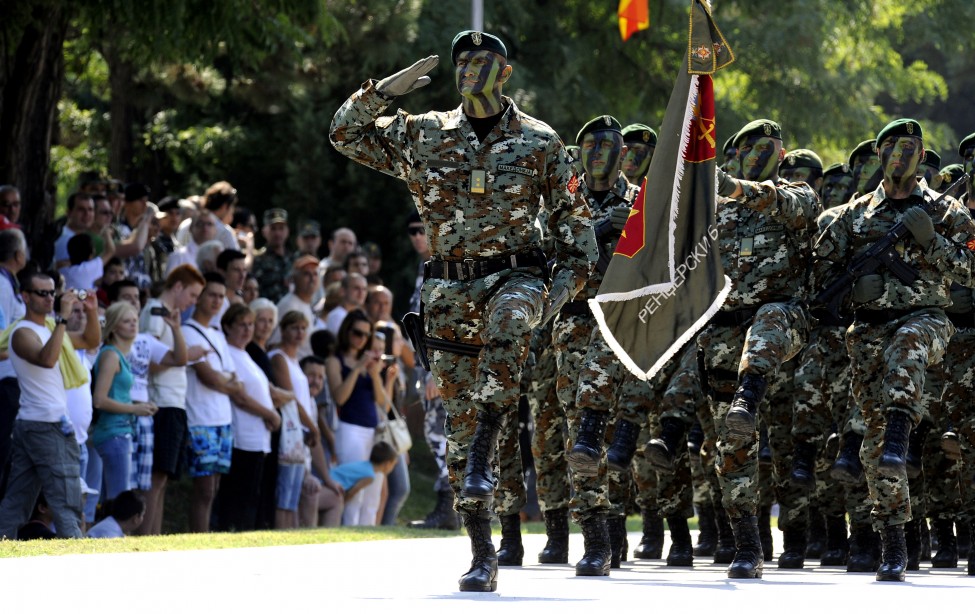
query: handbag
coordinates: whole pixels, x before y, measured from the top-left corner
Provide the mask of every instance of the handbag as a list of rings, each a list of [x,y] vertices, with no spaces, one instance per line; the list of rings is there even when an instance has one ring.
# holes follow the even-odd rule
[[[398,454],[402,454],[408,451],[412,446],[412,438],[406,421],[396,408],[395,405],[391,405],[390,413],[392,417],[382,415],[379,411],[381,417],[379,426],[377,426],[374,442],[383,441],[391,445]]]
[[[279,408],[282,420],[281,422],[279,455],[278,459],[280,464],[303,464],[305,460],[305,448],[302,429],[296,402],[292,399]]]

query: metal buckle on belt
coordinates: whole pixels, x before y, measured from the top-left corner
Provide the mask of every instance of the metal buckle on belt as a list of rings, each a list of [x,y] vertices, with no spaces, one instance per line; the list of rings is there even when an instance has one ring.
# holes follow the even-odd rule
[[[474,259],[470,258],[466,258],[460,263],[461,281],[465,281],[476,278],[476,263]]]

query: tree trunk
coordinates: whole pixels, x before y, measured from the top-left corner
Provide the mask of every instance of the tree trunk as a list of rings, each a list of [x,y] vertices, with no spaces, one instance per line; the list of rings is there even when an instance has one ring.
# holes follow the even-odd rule
[[[142,178],[135,175],[134,163],[133,126],[135,111],[131,102],[131,97],[134,69],[130,61],[121,58],[114,44],[108,40],[104,47],[104,55],[109,68],[109,82],[111,91],[110,108],[110,119],[111,133],[109,157],[109,173],[114,177],[126,182]]]
[[[19,190],[23,204],[20,222],[35,251],[31,255],[41,262],[49,262],[51,257],[36,252],[45,250],[41,237],[45,227],[52,219],[55,205],[53,183],[50,167],[50,151],[64,75],[63,46],[68,29],[70,10],[67,3],[33,7],[31,20],[22,31],[15,52],[3,69],[2,112],[0,116],[0,183],[14,184]]]

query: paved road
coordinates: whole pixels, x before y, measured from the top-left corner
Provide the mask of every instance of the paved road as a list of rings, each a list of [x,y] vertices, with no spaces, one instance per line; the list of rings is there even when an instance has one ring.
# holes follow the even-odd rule
[[[932,571],[925,565],[903,584],[874,582],[872,574],[847,574],[840,568],[813,568],[780,572],[772,562],[761,581],[728,581],[722,566],[701,562],[692,570],[667,568],[662,561],[631,561],[607,578],[575,578],[571,566],[533,564],[545,538],[541,535],[525,535],[526,567],[502,569],[497,593],[457,593],[456,580],[470,562],[468,543],[464,537],[210,551],[80,555],[0,560],[0,602],[3,614],[27,612],[74,614],[81,612],[184,613],[348,614],[417,612],[510,613],[586,612],[595,614],[765,611],[772,614],[796,612],[886,614],[877,606],[890,605],[892,614],[912,614],[948,608],[963,613],[975,600],[975,577],[966,576],[964,569]],[[582,551],[581,535],[572,534],[570,561],[578,559]],[[638,534],[630,534],[630,544],[638,543]]]

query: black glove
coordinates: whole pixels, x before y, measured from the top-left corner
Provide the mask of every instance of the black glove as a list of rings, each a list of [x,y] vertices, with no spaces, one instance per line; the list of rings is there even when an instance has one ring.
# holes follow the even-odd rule
[[[935,235],[935,231],[934,226],[929,214],[922,208],[917,205],[906,210],[901,220],[906,228],[910,231],[917,243],[926,249],[931,245]]]
[[[376,90],[385,96],[390,98],[397,97],[429,84],[432,79],[425,75],[432,70],[439,62],[439,56],[433,55],[418,61],[411,66],[380,80],[376,85]]]
[[[952,288],[950,294],[952,305],[945,310],[954,313],[968,313],[972,311],[975,306],[973,303],[973,296],[972,289],[964,286],[956,286]]]
[[[884,294],[885,284],[881,275],[877,274],[869,274],[861,277],[855,282],[852,292],[852,298],[855,303],[867,303],[876,300]]]
[[[612,209],[609,216],[613,229],[618,232],[622,231],[630,214],[631,207],[622,205]]]

